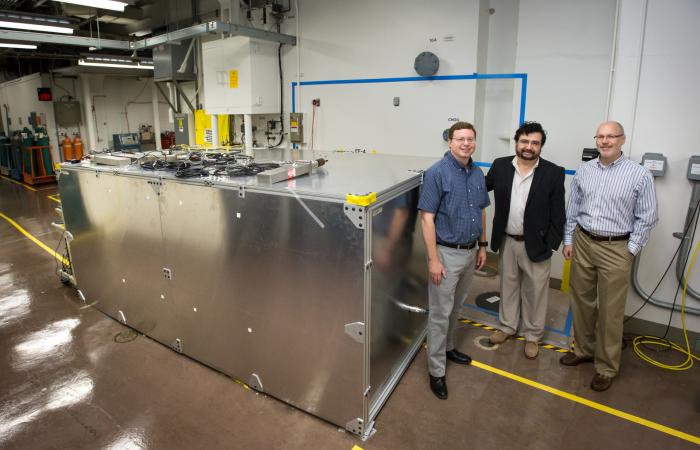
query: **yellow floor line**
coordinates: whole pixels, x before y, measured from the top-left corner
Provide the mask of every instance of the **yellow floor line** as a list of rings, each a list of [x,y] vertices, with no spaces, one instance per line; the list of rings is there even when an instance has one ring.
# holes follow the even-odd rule
[[[70,265],[69,261],[61,255],[57,253],[52,249],[39,240],[28,232],[12,219],[0,212],[0,216],[8,222],[28,238],[60,262],[67,266],[71,266]]]
[[[490,366],[473,360],[472,365],[479,368],[544,391],[606,413],[673,436],[696,444],[700,444],[700,437],[695,436],[636,416],[593,401],[584,398],[531,380]]]
[[[18,185],[23,187],[29,190],[36,192],[38,190],[34,188],[25,184],[19,182],[10,178],[4,177],[5,176],[1,177],[0,178],[2,179]]]
[[[47,197],[52,200],[58,203],[61,203],[61,201],[57,198],[51,195],[48,195]]]

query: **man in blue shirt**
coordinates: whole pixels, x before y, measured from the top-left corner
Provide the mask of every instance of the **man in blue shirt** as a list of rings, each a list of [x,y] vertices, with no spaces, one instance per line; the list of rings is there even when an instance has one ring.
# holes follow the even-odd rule
[[[445,374],[446,359],[464,365],[471,364],[471,357],[456,350],[454,342],[454,332],[463,303],[466,299],[475,268],[480,269],[486,261],[485,216],[484,209],[490,204],[483,172],[473,164],[471,157],[476,148],[476,130],[469,122],[457,122],[449,129],[448,142],[450,151],[445,153],[444,157],[425,172],[418,208],[421,212],[421,224],[428,259],[429,279],[429,310],[427,344],[427,356],[431,390],[439,399],[446,399],[448,395]]]

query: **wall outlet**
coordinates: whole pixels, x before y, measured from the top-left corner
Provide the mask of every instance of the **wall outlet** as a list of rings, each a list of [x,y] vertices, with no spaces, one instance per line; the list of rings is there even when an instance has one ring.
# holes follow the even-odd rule
[[[317,98],[312,100],[312,105],[315,106],[320,107],[320,98]]]

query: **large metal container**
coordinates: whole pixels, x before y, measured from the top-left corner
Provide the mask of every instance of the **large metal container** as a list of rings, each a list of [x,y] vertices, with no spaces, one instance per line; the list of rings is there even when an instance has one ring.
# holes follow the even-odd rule
[[[172,348],[277,398],[364,437],[372,433],[374,420],[425,337],[427,298],[426,263],[415,215],[422,170],[430,166],[434,159],[333,153],[327,165],[315,170],[311,175],[272,185],[259,184],[255,177],[231,178],[176,179],[171,173],[146,171],[135,165],[118,168],[87,164],[63,164],[58,182],[67,229],[72,234],[71,251],[74,271],[82,298],[108,315]],[[257,161],[300,159],[305,155],[273,153],[256,155]],[[376,192],[376,200],[365,206],[357,205],[372,196],[355,199],[347,194],[365,195]]]

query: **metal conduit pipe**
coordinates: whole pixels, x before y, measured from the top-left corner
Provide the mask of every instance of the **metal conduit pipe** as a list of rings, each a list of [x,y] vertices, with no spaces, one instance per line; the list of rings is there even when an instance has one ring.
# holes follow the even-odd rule
[[[692,244],[690,237],[690,230],[697,225],[697,217],[695,213],[695,207],[700,197],[700,183],[694,183],[688,213],[685,224],[684,230],[689,230],[684,237],[682,233],[674,233],[674,236],[683,239],[676,260],[676,274],[680,283],[685,283],[685,277],[683,271],[687,258],[689,248]],[[680,305],[671,303],[667,301],[658,299],[650,296],[650,293],[645,292],[639,281],[638,274],[638,269],[641,257],[641,251],[634,260],[632,268],[632,273],[631,277],[634,290],[641,297],[653,305],[668,309],[681,310]],[[685,312],[695,315],[700,315],[700,308],[685,306],[684,308]],[[697,292],[694,292],[688,284],[686,292],[696,298],[700,298]]]
[[[682,239],[681,247],[676,265],[676,277],[682,285],[686,283],[684,269],[689,258],[688,251],[693,244],[689,231],[684,237],[682,232],[678,233],[674,233],[674,236]],[[684,226],[684,230],[690,230],[697,226],[698,218],[696,214],[695,208],[700,198],[700,183],[694,181],[686,219]],[[686,293],[697,299],[700,299],[700,292],[694,290],[688,282],[686,289]]]
[[[650,293],[645,292],[638,279],[638,270],[641,253],[641,251],[634,260],[632,268],[632,273],[631,278],[633,287],[636,293],[646,301],[656,306],[667,309],[673,309],[676,311],[681,311],[681,307],[678,303],[673,307],[673,303],[655,298],[650,296]],[[700,315],[700,308],[685,306],[684,311],[687,313],[695,315]]]

